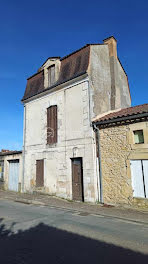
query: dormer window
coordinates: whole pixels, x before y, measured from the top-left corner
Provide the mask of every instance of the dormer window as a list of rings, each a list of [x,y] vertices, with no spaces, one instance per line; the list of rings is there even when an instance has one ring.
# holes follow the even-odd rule
[[[52,86],[55,82],[55,65],[53,65],[49,67],[48,70],[48,87]]]

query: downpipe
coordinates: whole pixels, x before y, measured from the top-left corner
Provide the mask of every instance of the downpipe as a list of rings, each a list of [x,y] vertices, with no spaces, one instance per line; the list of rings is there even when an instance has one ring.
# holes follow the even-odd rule
[[[24,191],[24,183],[25,169],[25,147],[26,139],[25,141],[26,137],[26,108],[24,105],[24,128],[23,132],[24,130],[23,141],[23,165],[22,180],[22,189],[21,187],[23,193]]]
[[[101,160],[101,156],[100,141],[100,132],[98,127],[94,124],[93,123],[93,128],[96,134],[97,143],[98,153],[98,157],[99,173],[99,198],[101,199],[99,199],[102,204],[103,202],[103,191],[102,176],[102,171]]]

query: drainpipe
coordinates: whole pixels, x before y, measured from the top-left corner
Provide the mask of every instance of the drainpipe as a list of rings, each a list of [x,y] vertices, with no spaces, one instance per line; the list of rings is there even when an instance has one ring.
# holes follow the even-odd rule
[[[24,105],[24,126],[23,141],[23,165],[22,180],[22,192],[24,192],[24,181],[25,167],[25,145],[26,141],[25,143],[26,135],[26,109]]]
[[[94,124],[93,123],[93,127],[96,134],[97,141],[98,145],[97,143],[98,153],[98,157],[99,173],[99,178],[100,188],[100,192],[99,196],[100,198],[100,202],[103,203],[103,192],[102,177],[102,173],[101,160],[101,156],[100,141],[100,132],[98,127]]]

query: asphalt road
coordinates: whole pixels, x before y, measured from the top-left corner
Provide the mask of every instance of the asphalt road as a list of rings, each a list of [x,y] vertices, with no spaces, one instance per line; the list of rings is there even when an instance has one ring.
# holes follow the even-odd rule
[[[0,264],[7,263],[15,264],[50,263],[55,263],[60,264],[64,263],[68,264],[79,263],[94,263],[131,263],[148,263],[148,225],[106,216],[94,215],[82,212],[72,210],[49,207],[29,205],[5,200],[0,200]]]

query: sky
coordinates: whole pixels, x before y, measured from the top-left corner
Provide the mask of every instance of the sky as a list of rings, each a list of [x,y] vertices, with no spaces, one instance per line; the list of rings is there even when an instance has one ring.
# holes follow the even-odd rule
[[[117,39],[118,56],[121,61],[128,76],[133,106],[139,104],[148,103],[148,5],[148,0],[138,0],[93,0],[89,1],[85,0],[68,0],[53,0],[55,1],[45,0],[40,1],[28,0],[23,1],[13,0],[0,1],[0,93],[1,97],[0,110],[0,149],[21,150],[23,143],[23,106],[21,102],[26,84],[26,79],[37,71],[37,70],[49,56],[64,56],[88,43],[102,43],[102,40],[112,35]]]

